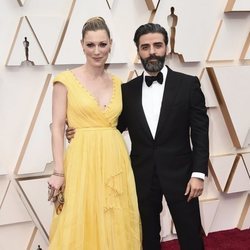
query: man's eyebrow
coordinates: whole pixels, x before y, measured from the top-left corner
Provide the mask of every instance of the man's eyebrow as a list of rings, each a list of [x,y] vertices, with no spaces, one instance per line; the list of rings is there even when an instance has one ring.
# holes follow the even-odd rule
[[[139,46],[148,46],[150,44],[148,43],[144,43]]]
[[[161,41],[157,42],[154,42],[153,45],[159,45],[164,43]],[[151,44],[149,43],[144,43],[139,46],[146,46]]]
[[[156,45],[160,45],[164,43],[160,41],[159,42],[155,42],[152,44]]]

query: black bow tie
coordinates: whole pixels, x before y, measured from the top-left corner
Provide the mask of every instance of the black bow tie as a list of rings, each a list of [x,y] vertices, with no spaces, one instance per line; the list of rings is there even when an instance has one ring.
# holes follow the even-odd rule
[[[163,80],[163,76],[162,72],[160,72],[155,76],[145,76],[145,81],[148,87],[150,87],[154,81],[156,81],[161,84],[162,84]]]

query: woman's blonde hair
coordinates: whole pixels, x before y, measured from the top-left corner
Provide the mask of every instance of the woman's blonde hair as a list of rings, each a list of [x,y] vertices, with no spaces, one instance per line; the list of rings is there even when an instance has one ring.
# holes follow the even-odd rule
[[[95,16],[97,17],[93,17],[87,20],[85,24],[83,25],[82,32],[82,40],[84,40],[85,35],[87,31],[91,31],[104,30],[106,31],[109,38],[110,38],[110,31],[104,19],[105,18],[103,18],[99,16]]]

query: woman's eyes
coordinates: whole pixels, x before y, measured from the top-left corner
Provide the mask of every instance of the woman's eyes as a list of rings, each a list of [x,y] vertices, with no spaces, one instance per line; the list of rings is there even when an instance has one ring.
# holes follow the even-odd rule
[[[93,43],[89,43],[88,42],[87,47],[91,48],[95,46]]]
[[[107,43],[100,43],[100,45],[99,46],[103,48],[107,46]]]
[[[96,46],[94,43],[90,43],[86,45],[88,46],[86,47],[92,48]],[[98,46],[102,48],[106,47],[107,45],[107,43],[100,43]]]

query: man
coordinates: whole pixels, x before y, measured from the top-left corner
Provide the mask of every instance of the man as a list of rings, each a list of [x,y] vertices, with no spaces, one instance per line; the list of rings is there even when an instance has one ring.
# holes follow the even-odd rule
[[[118,128],[121,132],[128,128],[131,141],[131,158],[135,179],[142,225],[143,245],[143,250],[160,250],[160,213],[162,209],[162,197],[165,196],[169,209],[175,225],[181,249],[196,250],[204,249],[201,233],[201,226],[198,197],[202,194],[205,176],[207,171],[209,153],[208,138],[208,117],[206,111],[204,96],[201,90],[198,78],[173,71],[164,64],[167,52],[168,36],[166,30],[158,24],[148,23],[139,27],[135,32],[134,39],[139,57],[146,72],[127,83],[122,85],[123,103],[123,110],[119,120]],[[152,85],[147,81],[154,80]],[[162,85],[156,82],[162,80]],[[149,77],[155,76],[155,80]]]
[[[199,250],[204,249],[201,233],[201,225],[198,196],[202,194],[205,176],[207,172],[209,152],[208,141],[208,117],[206,111],[204,95],[201,91],[198,78],[173,71],[164,64],[167,53],[168,36],[166,30],[158,24],[148,23],[139,27],[135,32],[134,41],[137,47],[138,55],[146,72],[127,83],[122,85],[123,103],[123,110],[119,120],[118,127],[121,132],[128,128],[131,141],[131,160],[135,178],[140,213],[142,225],[143,245],[143,250],[160,250],[160,214],[162,210],[162,199],[164,195],[174,222],[180,245],[182,250]],[[70,130],[67,135],[68,139],[72,137]]]

